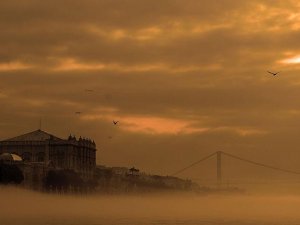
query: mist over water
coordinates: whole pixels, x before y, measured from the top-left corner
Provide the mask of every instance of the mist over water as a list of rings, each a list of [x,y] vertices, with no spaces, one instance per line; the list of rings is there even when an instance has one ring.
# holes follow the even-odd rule
[[[277,195],[273,194],[265,195],[258,194],[244,195],[205,195],[201,196],[194,194],[164,194],[132,195],[128,196],[122,195],[116,195],[70,196],[43,194],[10,187],[1,187],[0,192],[1,205],[0,216],[0,225],[25,225],[34,224],[57,225],[88,225],[121,224],[125,225],[142,224],[150,224],[154,225],[163,224],[185,224],[189,225],[204,224],[247,225],[258,224],[300,224],[300,216],[299,212],[300,204],[300,195]]]

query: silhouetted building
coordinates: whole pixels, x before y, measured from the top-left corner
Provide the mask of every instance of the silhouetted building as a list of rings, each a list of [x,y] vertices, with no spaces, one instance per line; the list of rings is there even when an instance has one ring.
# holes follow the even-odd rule
[[[21,157],[24,163],[43,164],[47,168],[50,164],[52,168],[61,169],[69,169],[79,173],[84,178],[90,178],[93,176],[96,165],[96,146],[95,142],[85,138],[76,139],[76,137],[70,135],[67,139],[62,139],[41,130],[37,130],[32,132],[12,138],[6,140],[0,141],[0,154],[9,153],[17,155]]]

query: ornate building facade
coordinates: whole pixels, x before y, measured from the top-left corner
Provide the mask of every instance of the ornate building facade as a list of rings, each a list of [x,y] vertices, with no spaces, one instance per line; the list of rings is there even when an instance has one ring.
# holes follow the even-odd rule
[[[1,141],[0,142],[0,154],[5,153],[9,153],[17,155],[21,157],[24,163],[43,163],[46,168],[50,166],[59,169],[68,169],[76,171],[84,178],[92,178],[93,176],[96,165],[96,146],[95,142],[89,139],[83,138],[76,139],[76,137],[70,135],[67,139],[62,139],[41,130],[38,130],[15,137]]]

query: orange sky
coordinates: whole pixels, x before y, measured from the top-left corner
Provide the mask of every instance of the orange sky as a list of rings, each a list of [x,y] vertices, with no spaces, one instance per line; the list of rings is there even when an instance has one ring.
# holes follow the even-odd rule
[[[41,117],[43,122],[43,129],[61,137],[66,137],[71,133],[94,138],[99,149],[98,163],[109,165],[135,166],[147,171],[164,174],[169,174],[205,155],[221,150],[282,167],[300,170],[300,137],[300,43],[300,3],[295,0],[253,0],[249,1],[231,0],[164,0],[160,1],[146,0],[73,0],[47,1],[29,0],[23,1],[0,1],[0,67],[1,139],[28,132],[37,128]],[[275,77],[268,74],[267,70],[281,73]],[[113,126],[112,120],[120,120],[119,126]],[[191,172],[190,176],[198,176],[197,172]],[[76,116],[75,111],[82,111]],[[91,88],[92,92],[84,91]]]

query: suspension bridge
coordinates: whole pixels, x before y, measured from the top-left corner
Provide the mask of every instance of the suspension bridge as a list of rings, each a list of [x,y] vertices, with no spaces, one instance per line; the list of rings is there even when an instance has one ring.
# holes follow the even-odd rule
[[[170,175],[172,176],[176,176],[207,160],[215,157],[216,159],[216,176],[217,184],[219,187],[222,183],[222,163],[224,156],[227,157],[246,163],[265,168],[275,171],[289,174],[298,175],[300,179],[300,171],[295,171],[278,167],[259,162],[247,159],[228,153],[221,151],[217,151],[213,153],[204,157],[199,160],[188,165],[178,170],[172,174]]]

